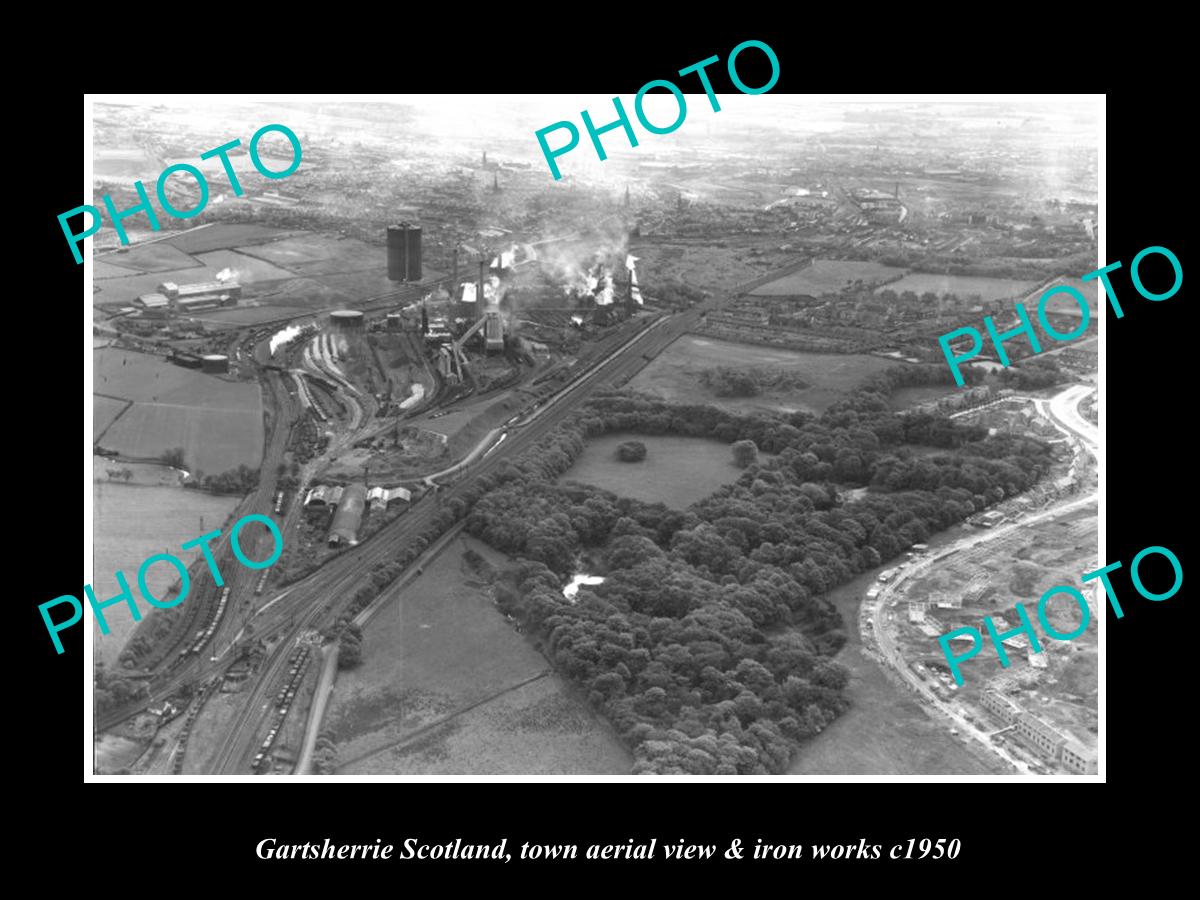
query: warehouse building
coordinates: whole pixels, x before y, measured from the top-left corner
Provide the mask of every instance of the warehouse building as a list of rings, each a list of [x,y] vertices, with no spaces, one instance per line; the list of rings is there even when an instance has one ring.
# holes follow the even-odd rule
[[[343,545],[354,546],[358,541],[358,531],[361,526],[367,493],[366,487],[360,484],[353,484],[345,487],[334,515],[327,542],[332,547]]]

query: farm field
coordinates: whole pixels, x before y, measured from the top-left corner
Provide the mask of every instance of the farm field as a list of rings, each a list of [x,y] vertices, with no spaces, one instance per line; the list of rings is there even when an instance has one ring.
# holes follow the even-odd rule
[[[280,229],[257,225],[229,223],[231,224],[218,224],[190,230],[178,236],[169,239],[169,242],[188,254],[200,254],[221,249],[232,249],[242,245],[252,245],[287,235],[289,232]]]
[[[217,474],[242,463],[255,469],[260,463],[264,435],[260,386],[255,383],[226,381],[208,374],[176,366],[156,356],[118,349],[108,348],[94,351],[94,387],[105,394],[134,401],[134,406],[125,412],[104,434],[102,446],[133,457],[155,457],[171,447],[183,447],[188,468],[201,468],[208,474]]]
[[[128,401],[118,400],[113,398],[93,395],[93,442],[97,441],[104,432],[128,405]]]
[[[817,259],[810,266],[754,289],[750,294],[758,296],[816,295],[835,292],[847,287],[855,281],[882,282],[903,275],[903,269],[872,262]]]
[[[138,272],[155,272],[192,267],[197,265],[192,257],[165,241],[154,242],[133,246],[126,250],[104,255],[103,261],[111,265]]]
[[[629,387],[672,401],[687,403],[702,403],[741,413],[763,410],[788,412],[802,410],[819,413],[874,374],[902,363],[864,354],[822,354],[727,341],[685,334],[673,343],[629,383]],[[699,381],[699,372],[718,366],[782,369],[800,376],[810,387],[783,391],[769,391],[751,398],[719,398]]]
[[[215,528],[222,528],[240,500],[235,497],[220,497],[176,487],[154,487],[110,483],[98,480],[93,484],[93,570],[91,584],[98,599],[105,599],[120,593],[114,572],[123,571],[136,593],[136,573],[142,562],[153,553],[169,552],[190,564],[199,554],[199,547],[182,552],[181,544]],[[97,620],[89,613],[94,629],[96,659],[103,659],[110,668],[116,666],[116,659],[133,629],[134,623],[125,605],[120,604],[106,610],[110,634],[102,637]],[[160,563],[148,569],[146,581],[151,591],[161,597],[176,578],[175,569]],[[138,605],[144,618],[153,614],[153,608],[139,600]]]
[[[338,747],[339,774],[625,774],[632,763],[628,753],[605,726],[550,668],[549,664],[505,619],[494,606],[484,582],[465,563],[463,553],[469,546],[497,567],[505,564],[505,557],[471,538],[458,538],[421,575],[394,595],[364,630],[362,666],[338,674],[324,726],[333,730]]]
[[[209,252],[196,254],[195,258],[208,268],[220,271],[226,267],[236,270],[239,283],[245,285],[257,282],[282,280],[294,277],[294,273],[263,260],[230,249],[222,249]]]
[[[185,468],[193,472],[198,469],[211,476],[242,464],[257,469],[261,460],[264,433],[261,410],[218,408],[152,403],[137,403],[116,422],[104,436],[104,447],[133,458],[156,458],[172,447],[184,448]]]
[[[731,446],[715,440],[672,435],[608,434],[587,440],[583,453],[560,478],[559,482],[576,481],[649,503],[661,502],[672,508],[682,509],[710,495],[723,485],[734,481],[745,471],[733,464]],[[621,462],[616,457],[616,447],[629,439],[644,443],[648,451],[645,459],[637,463]]]
[[[263,306],[240,306],[232,308],[206,310],[187,316],[190,320],[221,325],[253,325],[282,318],[307,314],[311,311],[303,307],[267,305]]]
[[[106,348],[94,351],[94,388],[100,393],[137,402],[147,401],[218,408],[259,409],[261,405],[259,386],[251,383],[227,381],[199,371],[172,364],[161,357],[124,349]]]
[[[983,302],[1019,297],[1039,286],[1040,282],[976,276],[962,276],[925,273],[909,273],[899,280],[877,289],[876,293],[886,290],[892,290],[898,294],[909,290],[919,295],[925,292],[931,292],[940,296],[951,292],[964,299],[972,295],[979,295]],[[1071,304],[1064,302],[1064,308]]]

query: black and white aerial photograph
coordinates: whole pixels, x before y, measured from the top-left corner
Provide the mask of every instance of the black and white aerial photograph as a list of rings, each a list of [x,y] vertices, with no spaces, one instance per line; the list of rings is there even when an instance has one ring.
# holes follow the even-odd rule
[[[1098,270],[1104,96],[841,96],[701,91],[689,82],[684,104],[668,90],[625,97],[623,125],[611,95],[89,96],[91,197],[63,226],[62,255],[90,279],[91,597],[80,593],[92,681],[85,726],[94,775],[141,779],[537,776],[1096,777],[1103,587],[1079,577],[1100,567],[1098,329],[1107,305]],[[1080,590],[1041,604],[1061,584]]]

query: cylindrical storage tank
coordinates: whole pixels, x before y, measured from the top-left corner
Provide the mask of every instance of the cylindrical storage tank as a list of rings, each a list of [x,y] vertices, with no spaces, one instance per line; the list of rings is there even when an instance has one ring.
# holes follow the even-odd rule
[[[213,373],[227,373],[229,370],[229,359],[227,355],[213,354],[202,356],[201,367],[204,372]]]
[[[332,324],[337,327],[344,328],[359,328],[363,327],[364,321],[364,315],[361,311],[355,310],[338,310],[330,313],[330,319]]]
[[[408,225],[406,237],[407,245],[407,281],[420,281],[422,277],[422,229],[417,226]]]
[[[388,277],[390,281],[406,281],[406,256],[408,251],[406,234],[408,226],[402,224],[387,226],[387,255]]]

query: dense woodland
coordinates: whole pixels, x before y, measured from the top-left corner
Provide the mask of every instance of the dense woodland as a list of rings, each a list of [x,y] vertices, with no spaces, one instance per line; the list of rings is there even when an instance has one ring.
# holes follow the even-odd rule
[[[827,591],[981,509],[1031,486],[1050,466],[1048,447],[1032,438],[997,436],[932,415],[897,415],[888,409],[887,393],[908,379],[947,377],[941,366],[886,371],[818,418],[807,414],[738,416],[706,406],[679,406],[624,392],[598,396],[535,450],[508,464],[467,515],[467,530],[519,560],[509,586],[498,591],[501,604],[539,638],[553,663],[586,690],[592,703],[610,720],[635,754],[635,773],[781,773],[800,742],[816,734],[845,709],[846,671],[830,659],[845,642],[841,617],[823,596]],[[608,432],[691,435],[725,442],[752,441],[764,454],[737,481],[684,511],[622,498],[587,485],[553,483],[579,455],[587,438]],[[562,585],[584,557],[588,573],[605,575],[605,584],[581,589],[573,603],[561,594]],[[843,503],[842,491],[856,486],[872,489],[861,500]],[[943,453],[916,456],[905,444],[944,447]]]

